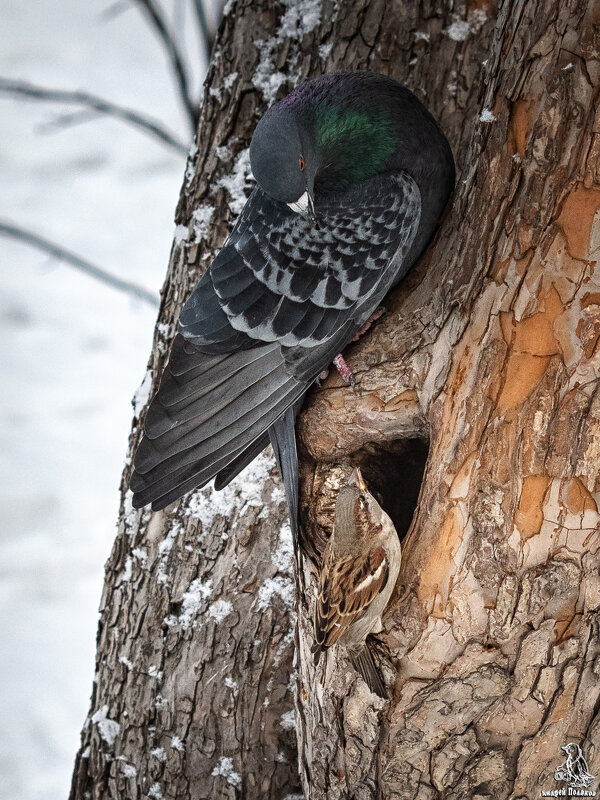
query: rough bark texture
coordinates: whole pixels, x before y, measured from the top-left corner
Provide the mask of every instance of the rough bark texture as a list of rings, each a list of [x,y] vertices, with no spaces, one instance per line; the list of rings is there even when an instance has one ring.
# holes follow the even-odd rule
[[[308,650],[312,639],[308,617],[315,590],[308,590],[300,623],[300,742],[303,785],[311,798],[537,797],[542,789],[558,788],[552,777],[564,743],[581,742],[593,774],[600,772],[600,703],[598,617],[600,590],[598,570],[600,475],[600,285],[596,265],[600,247],[599,29],[597,12],[588,3],[507,2],[500,8],[479,101],[491,122],[475,122],[452,208],[425,262],[388,305],[389,312],[369,337],[348,355],[360,385],[353,394],[336,387],[334,380],[314,395],[298,426],[306,450],[303,499],[307,539],[315,543],[330,526],[327,501],[339,467],[324,462],[361,461],[384,496],[397,503],[404,485],[393,476],[393,462],[405,458],[397,439],[429,437],[429,456],[413,523],[404,542],[403,567],[380,646],[394,690],[390,704],[376,703],[341,654],[333,654],[315,676]],[[312,571],[305,560],[305,583],[314,587]]]
[[[237,2],[223,19],[208,77],[197,148],[190,158],[176,218],[190,236],[176,236],[149,368],[155,384],[164,364],[178,311],[239,210],[248,172],[247,145],[265,104],[305,76],[340,67],[369,68],[393,75],[423,97],[451,140],[459,168],[457,190],[432,249],[387,304],[388,312],[347,356],[359,381],[353,393],[332,377],[310,399],[297,427],[302,454],[303,596],[299,610],[297,679],[293,677],[294,621],[292,562],[282,493],[269,457],[222,498],[204,490],[159,514],[132,512],[124,478],[118,537],[107,566],[98,639],[97,674],[73,780],[71,798],[282,798],[300,791],[297,763],[305,798],[530,798],[555,785],[552,776],[564,743],[580,741],[593,774],[600,773],[599,732],[598,543],[600,484],[600,284],[595,268],[600,246],[600,121],[596,113],[600,72],[598,13],[584,1],[473,3],[338,2],[304,0],[298,3]],[[309,652],[316,565],[328,534],[339,480],[350,463],[360,463],[403,534],[403,568],[377,649],[390,684],[391,702],[374,699],[340,652],[332,651],[315,672]],[[135,418],[130,447],[138,441],[140,419]],[[293,715],[295,682],[298,761]]]

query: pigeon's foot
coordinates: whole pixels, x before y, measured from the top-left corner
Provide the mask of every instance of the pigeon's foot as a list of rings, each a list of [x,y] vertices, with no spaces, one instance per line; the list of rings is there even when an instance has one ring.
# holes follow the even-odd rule
[[[356,386],[356,380],[350,368],[341,353],[333,359],[333,363],[343,380],[353,388]],[[358,341],[369,329],[373,323],[386,313],[387,309],[381,306],[360,326],[352,340],[352,342]],[[321,372],[316,380],[317,385],[320,386],[322,381],[326,380],[329,374],[329,369],[326,369]]]
[[[387,309],[381,305],[359,328],[356,333],[352,340],[354,342],[359,340],[369,329],[373,323],[386,313]]]
[[[351,369],[346,362],[342,354],[340,352],[333,360],[333,362],[343,380],[353,388],[355,387],[356,381]]]

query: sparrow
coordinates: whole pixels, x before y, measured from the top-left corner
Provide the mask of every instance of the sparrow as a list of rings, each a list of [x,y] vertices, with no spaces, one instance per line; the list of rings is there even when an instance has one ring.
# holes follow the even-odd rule
[[[366,642],[367,635],[382,631],[382,616],[397,581],[401,562],[401,546],[393,522],[366,487],[359,469],[355,469],[346,485],[340,489],[336,502],[333,531],[325,550],[314,614],[314,644],[312,650],[316,666],[323,651],[336,644],[344,646],[353,665],[373,692],[384,698],[387,696],[384,682]]]
[[[156,511],[215,478],[215,489],[223,488],[270,443],[283,479],[293,532],[296,537],[298,487],[295,419],[310,386],[372,316],[389,290],[404,276],[429,243],[454,184],[454,162],[448,142],[431,115],[413,93],[390,78],[375,73],[342,71],[327,74],[304,84],[267,110],[255,129],[250,146],[250,162],[256,184],[226,242],[183,307],[168,363],[147,413],[130,483],[136,509],[150,503]]]

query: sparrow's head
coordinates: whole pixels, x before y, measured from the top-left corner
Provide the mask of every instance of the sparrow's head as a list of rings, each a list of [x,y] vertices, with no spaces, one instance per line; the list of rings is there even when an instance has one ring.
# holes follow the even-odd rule
[[[560,747],[570,756],[575,757],[581,753],[579,746],[575,743],[570,743],[565,746]]]
[[[359,468],[354,468],[346,485],[341,487],[337,498],[335,514],[335,526],[337,533],[353,538],[370,539],[382,532],[383,525],[387,522],[392,523],[388,516],[367,488]]]

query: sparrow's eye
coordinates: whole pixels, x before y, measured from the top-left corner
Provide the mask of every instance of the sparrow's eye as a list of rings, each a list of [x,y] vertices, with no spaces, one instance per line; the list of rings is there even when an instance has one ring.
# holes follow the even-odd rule
[[[304,156],[300,156],[299,161],[300,170],[303,171],[305,168],[305,161],[303,157]]]

